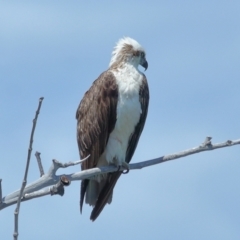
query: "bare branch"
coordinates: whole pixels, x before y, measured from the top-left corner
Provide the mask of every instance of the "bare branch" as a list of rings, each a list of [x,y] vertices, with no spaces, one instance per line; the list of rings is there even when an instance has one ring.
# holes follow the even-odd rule
[[[33,120],[33,125],[31,133],[29,146],[27,160],[25,172],[23,181],[19,196],[18,195],[17,206],[14,212],[15,219],[14,223],[14,232],[13,234],[14,240],[17,240],[18,236],[18,219],[20,208],[21,199],[23,194],[23,192],[27,182],[27,178],[28,172],[31,156],[32,149],[33,139],[34,134],[37,121],[38,116],[39,114],[43,99],[43,97],[39,99],[39,104],[36,112],[35,117]]]
[[[44,175],[44,172],[42,164],[40,155],[41,153],[37,151],[36,151],[35,155],[37,159],[39,169],[40,173],[40,177]]]
[[[61,196],[65,195],[64,194],[64,186],[69,186],[70,184],[70,182],[68,178],[64,175],[62,177],[61,175],[59,182],[55,185],[50,188],[51,195],[55,195],[57,194]]]
[[[203,142],[201,146],[203,147],[210,146],[212,145],[211,141],[212,137],[206,137],[205,141]]]
[[[169,156],[164,156],[163,159],[164,162],[187,156],[193,154],[194,154],[205,151],[213,150],[221,148],[233,146],[239,144],[240,144],[240,139],[236,140],[227,140],[226,142],[214,144],[211,143],[211,137],[207,137],[204,142],[204,143],[197,147],[187,150],[175,154],[167,155]]]
[[[118,171],[118,167],[111,165],[103,167],[98,168],[94,168],[70,174],[56,175],[57,170],[60,168],[64,168],[78,164],[87,159],[88,158],[74,162],[62,163],[56,160],[52,160],[52,164],[49,169],[47,173],[34,182],[27,185],[24,191],[22,196],[21,201],[26,201],[30,199],[47,195],[51,195],[51,193],[57,190],[50,188],[53,186],[57,187],[56,185],[61,181],[68,185],[72,181],[78,181],[84,179],[90,179],[100,174]],[[205,151],[214,150],[220,148],[228,147],[240,144],[240,139],[232,141],[230,140],[222,143],[212,144],[211,142],[211,138],[207,137],[205,141],[197,147],[191,149],[185,150],[181,152],[163,156],[158,158],[145,161],[137,163],[129,164],[130,170],[142,169],[142,168],[151,166],[157,164],[187,156],[193,154]],[[19,190],[6,196],[2,199],[2,203],[0,203],[0,210],[5,208],[11,205],[16,203],[18,198],[19,198],[20,190]],[[125,169],[120,169],[121,172]]]
[[[36,191],[28,194],[24,194],[24,198],[22,199],[23,201],[32,199],[33,198],[41,197],[47,195],[54,195],[59,194],[57,195],[63,196],[64,192],[64,186],[69,186],[71,182],[70,181],[65,175],[62,175],[57,183],[51,187],[46,188],[42,190]]]

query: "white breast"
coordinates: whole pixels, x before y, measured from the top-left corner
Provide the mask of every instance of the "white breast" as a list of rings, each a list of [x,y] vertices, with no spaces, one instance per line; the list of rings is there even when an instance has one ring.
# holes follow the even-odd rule
[[[129,139],[131,135],[134,131],[135,127],[139,121],[142,110],[141,109],[141,105],[139,101],[139,90],[142,83],[142,74],[134,67],[130,65],[124,68],[117,72],[113,71],[114,76],[115,75],[119,91],[118,95],[117,114],[117,119],[114,130],[111,132],[105,152],[105,158],[108,163],[113,163],[121,166],[124,161],[125,161],[125,157]]]

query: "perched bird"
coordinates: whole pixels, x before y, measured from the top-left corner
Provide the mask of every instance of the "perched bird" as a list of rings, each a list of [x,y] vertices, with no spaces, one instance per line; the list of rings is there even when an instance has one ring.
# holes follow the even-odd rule
[[[85,161],[81,165],[82,170],[113,164],[129,170],[128,164],[131,160],[137,145],[144,126],[148,111],[149,95],[148,83],[146,77],[138,68],[139,64],[147,70],[148,64],[145,51],[141,45],[133,39],[128,37],[124,37],[118,41],[113,51],[108,70],[104,72],[95,80],[90,88],[85,94],[79,105],[76,113],[77,125],[77,138],[80,155],[82,159],[90,155],[90,157]],[[102,174],[90,180],[82,180],[81,185],[80,208],[82,213],[84,198],[86,203],[93,207],[90,218],[93,222],[97,218],[107,203],[111,204],[113,193],[113,189],[122,172],[118,172]]]

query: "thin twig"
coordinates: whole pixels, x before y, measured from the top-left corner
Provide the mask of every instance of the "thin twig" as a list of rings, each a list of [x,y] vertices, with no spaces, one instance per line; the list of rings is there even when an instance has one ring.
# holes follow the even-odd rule
[[[83,159],[75,161],[76,162],[69,161],[71,162],[66,163],[62,163],[54,159],[53,158],[53,163],[57,165],[58,165],[59,168],[66,168],[70,166],[74,166],[79,164],[87,160],[90,156],[89,154],[88,156]]]
[[[37,121],[38,116],[40,112],[41,105],[42,105],[43,98],[42,96],[39,100],[39,102],[38,107],[36,112],[35,117],[33,120],[33,124],[31,133],[29,146],[28,151],[27,161],[26,166],[24,177],[21,188],[20,193],[18,197],[17,204],[17,206],[14,213],[14,220],[15,218],[14,225],[14,231],[13,236],[14,240],[17,240],[18,236],[18,219],[20,208],[20,204],[24,189],[26,185],[27,181],[27,176],[30,163],[32,149],[33,139],[34,134]]]
[[[44,172],[42,164],[40,155],[41,153],[37,151],[36,151],[35,155],[37,159],[39,169],[40,173],[40,177],[44,175]]]

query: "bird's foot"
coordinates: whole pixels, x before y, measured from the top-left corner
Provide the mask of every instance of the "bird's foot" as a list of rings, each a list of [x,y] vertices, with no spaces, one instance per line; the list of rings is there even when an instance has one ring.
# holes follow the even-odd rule
[[[114,165],[118,167],[117,172],[121,172],[121,170],[123,174],[127,174],[129,171],[129,164],[125,162],[122,162],[121,165],[117,164],[118,165]],[[122,171],[121,168],[125,169],[125,171]]]
[[[121,166],[119,164],[118,167],[117,172],[119,172],[121,168]]]
[[[127,170],[122,172],[123,174],[127,174],[129,171],[129,164],[125,162],[122,163],[122,167],[126,169]]]

